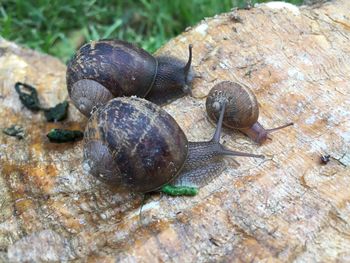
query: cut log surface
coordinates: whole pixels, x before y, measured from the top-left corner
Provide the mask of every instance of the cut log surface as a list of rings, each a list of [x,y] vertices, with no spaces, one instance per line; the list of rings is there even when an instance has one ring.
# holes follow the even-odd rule
[[[213,261],[238,262],[277,261],[316,262],[350,262],[350,32],[350,1],[338,0],[314,7],[297,7],[289,4],[276,2],[259,5],[249,10],[237,10],[206,19],[168,43],[157,52],[187,58],[188,44],[193,43],[194,70],[201,77],[195,79],[193,87],[194,98],[186,97],[179,99],[164,107],[176,120],[191,141],[207,140],[212,136],[214,128],[205,111],[205,96],[214,84],[224,80],[230,80],[248,85],[256,94],[260,107],[260,122],[267,127],[274,127],[292,121],[296,124],[272,134],[271,139],[260,147],[239,132],[223,129],[222,141],[228,148],[265,155],[265,160],[239,157],[226,159],[227,169],[214,180],[201,189],[197,196],[176,198],[155,194],[145,200],[140,217],[143,195],[120,192],[96,180],[82,169],[82,142],[59,144],[50,143],[45,135],[51,128],[84,129],[87,121],[70,103],[68,120],[60,123],[47,123],[42,113],[33,113],[22,105],[14,88],[15,82],[20,81],[37,87],[42,105],[51,107],[67,98],[65,79],[65,66],[56,59],[18,46],[5,40],[0,39],[0,129],[17,123],[24,127],[26,135],[22,141],[0,132],[0,261],[21,262],[59,261],[144,262],[204,262]],[[319,164],[322,153],[332,155],[327,165]]]

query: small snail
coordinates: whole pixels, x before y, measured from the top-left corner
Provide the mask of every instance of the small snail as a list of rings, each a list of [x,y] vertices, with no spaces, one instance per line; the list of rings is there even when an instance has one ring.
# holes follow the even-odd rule
[[[89,119],[84,136],[84,162],[83,167],[100,180],[113,185],[121,185],[135,192],[148,192],[160,189],[169,184],[175,187],[199,187],[208,182],[224,169],[223,155],[264,158],[262,155],[256,155],[229,150],[219,142],[225,105],[223,104],[220,118],[214,136],[210,141],[196,142],[188,142],[184,133],[174,119],[162,108],[144,99],[133,97],[119,97],[111,100],[96,110]]]
[[[294,124],[292,122],[279,127],[271,129],[264,129],[258,121],[259,112],[258,103],[255,95],[248,87],[229,81],[223,81],[214,86],[209,93],[206,102],[206,109],[210,118],[217,120],[219,116],[222,103],[226,102],[226,107],[225,116],[222,124],[227,127],[237,129],[244,133],[254,141],[261,144],[267,140],[269,132],[270,133]]]
[[[193,78],[193,74],[191,69],[192,53],[192,45],[189,45],[189,57],[187,63],[173,57],[160,56],[154,57],[144,50],[130,43],[118,40],[100,40],[98,41],[93,41],[82,46],[68,64],[66,76],[68,92],[74,104],[84,115],[89,117],[92,109],[96,106],[102,105],[114,97],[135,95],[139,97],[144,97],[153,102],[159,104],[164,104],[172,100],[187,94],[191,94],[191,83]]]

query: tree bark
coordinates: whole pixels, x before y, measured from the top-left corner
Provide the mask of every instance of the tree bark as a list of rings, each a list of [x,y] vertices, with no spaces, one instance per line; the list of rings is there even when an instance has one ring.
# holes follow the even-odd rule
[[[207,19],[172,40],[159,50],[158,54],[169,54],[186,59],[189,43],[193,44],[194,69],[197,75],[193,87],[194,98],[184,97],[164,107],[175,118],[191,141],[209,140],[215,128],[205,113],[205,96],[216,83],[227,79],[249,85],[257,96],[260,106],[260,122],[267,127],[274,127],[293,120],[295,125],[272,134],[269,141],[259,146],[237,131],[224,129],[222,140],[226,146],[235,150],[264,154],[267,158],[262,160],[235,157],[239,165],[227,157],[227,169],[213,181],[201,189],[196,197],[169,197],[155,194],[146,200],[141,212],[143,196],[139,194],[122,193],[95,180],[81,168],[83,143],[51,144],[45,134],[52,128],[84,129],[87,120],[70,104],[68,119],[61,123],[47,123],[41,113],[33,113],[22,106],[14,88],[14,82],[21,81],[37,87],[43,106],[53,106],[67,98],[65,79],[65,66],[56,59],[18,46],[0,39],[0,128],[20,123],[25,129],[26,137],[21,141],[0,132],[0,261],[74,261],[203,262],[214,261],[237,262],[274,261],[323,262],[350,261],[350,100],[350,3],[346,0],[337,0],[315,7],[298,7],[284,3],[273,2],[259,5],[249,10],[236,10]],[[320,158],[324,153],[331,156],[329,164],[321,165]]]

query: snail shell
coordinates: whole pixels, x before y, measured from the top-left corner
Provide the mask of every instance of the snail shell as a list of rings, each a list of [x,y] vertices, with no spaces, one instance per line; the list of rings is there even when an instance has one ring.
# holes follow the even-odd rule
[[[68,64],[66,76],[67,86],[68,92],[75,106],[85,115],[89,117],[93,108],[104,104],[112,98],[123,96],[133,96],[144,97],[158,104],[164,104],[176,98],[183,96],[187,93],[191,93],[190,85],[193,78],[193,74],[191,69],[192,53],[192,45],[189,46],[189,58],[187,63],[176,58],[163,56],[155,57],[144,50],[128,42],[117,40],[100,40],[98,41],[93,41],[82,46]]]
[[[151,55],[144,50],[127,42],[118,40],[101,40],[99,41],[93,41],[82,46],[73,58],[69,63],[67,69],[67,86],[69,94],[76,107],[82,111],[86,116],[86,110],[91,110],[93,106],[89,105],[94,99],[98,90],[103,90],[101,105],[113,97],[118,97],[123,95],[128,96],[134,95],[142,97],[148,93],[155,79],[157,67],[157,60]],[[83,89],[84,85],[89,87]],[[83,80],[83,83],[78,82]]]
[[[210,90],[206,103],[206,107],[208,114],[212,119],[216,120],[219,118],[220,110],[220,104],[221,106],[224,100],[226,103],[226,108],[223,123],[225,126],[238,129],[251,127],[255,123],[257,122],[259,115],[259,110],[258,103],[256,97],[252,91],[247,87],[241,85],[230,81],[223,81],[216,85]]]
[[[261,144],[267,140],[270,133],[284,128],[294,124],[291,122],[281,126],[270,129],[266,129],[258,122],[259,112],[258,102],[253,92],[248,87],[240,85],[240,84],[228,81],[223,81],[212,88],[207,98],[206,107],[209,117],[215,120],[218,118],[221,105],[225,102],[227,105],[223,124],[230,128],[237,129],[244,133],[257,143]]]
[[[84,158],[85,166],[89,168],[91,174],[103,181],[115,184],[120,184],[137,192],[147,192],[155,190],[174,179],[181,169],[187,157],[188,149],[188,142],[184,133],[173,118],[162,109],[156,105],[143,99],[137,98],[124,98],[114,98],[96,110],[89,120],[84,135]]]

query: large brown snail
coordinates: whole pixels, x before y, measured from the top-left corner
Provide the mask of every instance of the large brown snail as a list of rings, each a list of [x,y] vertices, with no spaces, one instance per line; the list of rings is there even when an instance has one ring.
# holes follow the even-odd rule
[[[221,172],[224,168],[223,156],[227,155],[234,156],[244,156],[262,158],[264,156],[232,151],[219,143],[225,103],[223,103],[221,113],[214,136],[210,141],[194,142],[189,142],[182,130],[173,118],[162,108],[144,99],[133,97],[122,97],[113,99],[97,109],[89,119],[84,136],[84,166],[92,175],[105,182],[112,185],[121,185],[135,192],[148,192],[162,189],[169,184],[175,187],[199,187],[208,182]]]
[[[191,83],[193,78],[193,74],[191,69],[192,53],[192,45],[189,45],[189,57],[187,63],[180,60],[174,57],[160,56],[155,57],[144,50],[130,43],[118,40],[100,40],[98,41],[93,41],[82,46],[68,64],[66,76],[68,93],[74,104],[84,115],[89,117],[93,108],[104,104],[114,97],[135,95],[139,97],[144,97],[153,102],[160,105],[187,94],[191,94]]]
[[[231,81],[223,81],[214,86],[210,91],[207,97],[206,103],[206,107],[209,117],[216,121],[220,115],[221,104],[226,103],[226,108],[223,123],[223,125],[230,128],[237,129],[244,133],[257,143],[262,144],[268,138],[268,134],[275,131],[294,124],[292,122],[279,127],[271,129],[266,129],[258,122],[259,110],[257,99],[253,92],[247,87]]]

